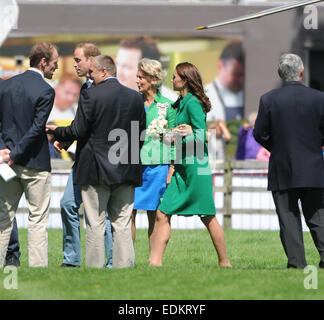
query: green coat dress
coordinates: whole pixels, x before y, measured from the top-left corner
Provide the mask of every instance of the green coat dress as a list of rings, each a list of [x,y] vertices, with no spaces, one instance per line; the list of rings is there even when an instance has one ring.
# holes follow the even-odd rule
[[[208,160],[208,155],[206,137],[206,116],[200,103],[196,96],[188,93],[181,101],[178,107],[176,117],[176,126],[182,124],[189,124],[193,130],[193,134],[181,139],[178,137],[175,143],[176,149],[175,171],[170,183],[165,193],[161,204],[158,209],[162,212],[168,215],[176,214],[179,215],[214,215],[216,214],[213,196],[212,176]]]

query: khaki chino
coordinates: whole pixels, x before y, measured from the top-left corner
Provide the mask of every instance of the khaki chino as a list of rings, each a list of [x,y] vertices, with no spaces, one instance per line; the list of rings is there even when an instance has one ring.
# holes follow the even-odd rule
[[[86,267],[102,268],[105,264],[104,245],[104,237],[106,222],[106,209],[108,212],[112,227],[113,239],[113,268],[121,268],[134,266],[135,262],[135,256],[131,233],[131,215],[133,210],[134,198],[134,186],[124,184],[122,185],[108,186],[102,182],[98,185],[85,185],[81,186],[81,193],[85,209],[86,229]]]
[[[51,186],[51,176],[50,172],[27,168],[17,165],[13,165],[12,168],[16,174],[15,178],[6,183],[1,177],[0,180],[0,267],[3,267],[4,262],[9,242],[14,219],[22,194],[25,193],[26,202],[29,210],[28,225],[28,254],[30,267],[48,267],[48,246],[47,227],[49,211]]]

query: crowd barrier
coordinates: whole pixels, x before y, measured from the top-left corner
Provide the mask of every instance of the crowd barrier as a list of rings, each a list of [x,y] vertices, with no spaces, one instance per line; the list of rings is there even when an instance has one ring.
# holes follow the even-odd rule
[[[267,179],[268,163],[252,160],[238,161],[230,160],[228,161],[211,163],[211,167],[213,175],[214,198],[216,210],[216,216],[219,222],[224,228],[228,228],[242,230],[279,230],[278,218],[277,218],[271,192],[267,191]],[[61,160],[52,160],[52,188],[49,223],[48,228],[62,228],[60,212],[60,202],[73,162]],[[204,227],[198,216],[187,217],[173,216],[171,222],[172,229],[198,229]],[[28,211],[24,195],[19,204],[17,218],[18,227],[23,228],[27,228],[28,224]],[[138,229],[147,228],[148,224],[145,212],[140,211],[136,219],[136,224]],[[80,216],[81,224],[84,228],[84,210],[82,205],[80,211]],[[309,231],[303,218],[302,219],[303,227],[304,231]]]

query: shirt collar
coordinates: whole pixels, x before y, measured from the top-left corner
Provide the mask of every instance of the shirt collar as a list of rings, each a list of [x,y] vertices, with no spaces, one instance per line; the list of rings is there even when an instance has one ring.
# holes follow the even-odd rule
[[[104,81],[105,81],[109,79],[116,79],[118,78],[114,76],[110,76],[103,80]]]
[[[45,81],[43,73],[38,69],[36,68],[31,67],[27,70],[32,71],[33,71],[40,74]]]
[[[88,89],[89,88],[92,86],[93,82],[93,80],[89,79],[87,79],[85,83],[86,83]]]
[[[283,86],[292,85],[302,85],[303,87],[303,83],[299,81],[287,81],[283,83]]]
[[[89,79],[87,80],[86,81],[86,82],[88,86],[89,89],[92,85],[95,85],[93,81],[94,80]],[[111,76],[104,79],[104,80],[99,83],[100,84],[110,79],[116,79],[117,81],[117,77],[113,76]]]

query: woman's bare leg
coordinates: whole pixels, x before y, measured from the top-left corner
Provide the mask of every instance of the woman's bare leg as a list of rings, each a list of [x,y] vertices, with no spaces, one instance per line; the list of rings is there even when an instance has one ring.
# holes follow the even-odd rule
[[[150,259],[149,263],[153,266],[162,266],[162,261],[165,249],[167,244],[170,237],[171,227],[170,222],[171,216],[166,215],[157,209],[155,222],[153,231],[152,236]]]
[[[215,216],[209,216],[205,217],[200,218],[204,224],[209,232],[215,248],[217,252],[219,261],[219,266],[224,267],[231,267],[230,261],[229,260],[227,256],[226,249],[225,235],[223,230],[221,226],[219,224]]]
[[[156,211],[147,211],[148,223],[148,230],[149,248],[151,253],[152,243],[152,236],[154,228],[155,221],[156,217]]]

